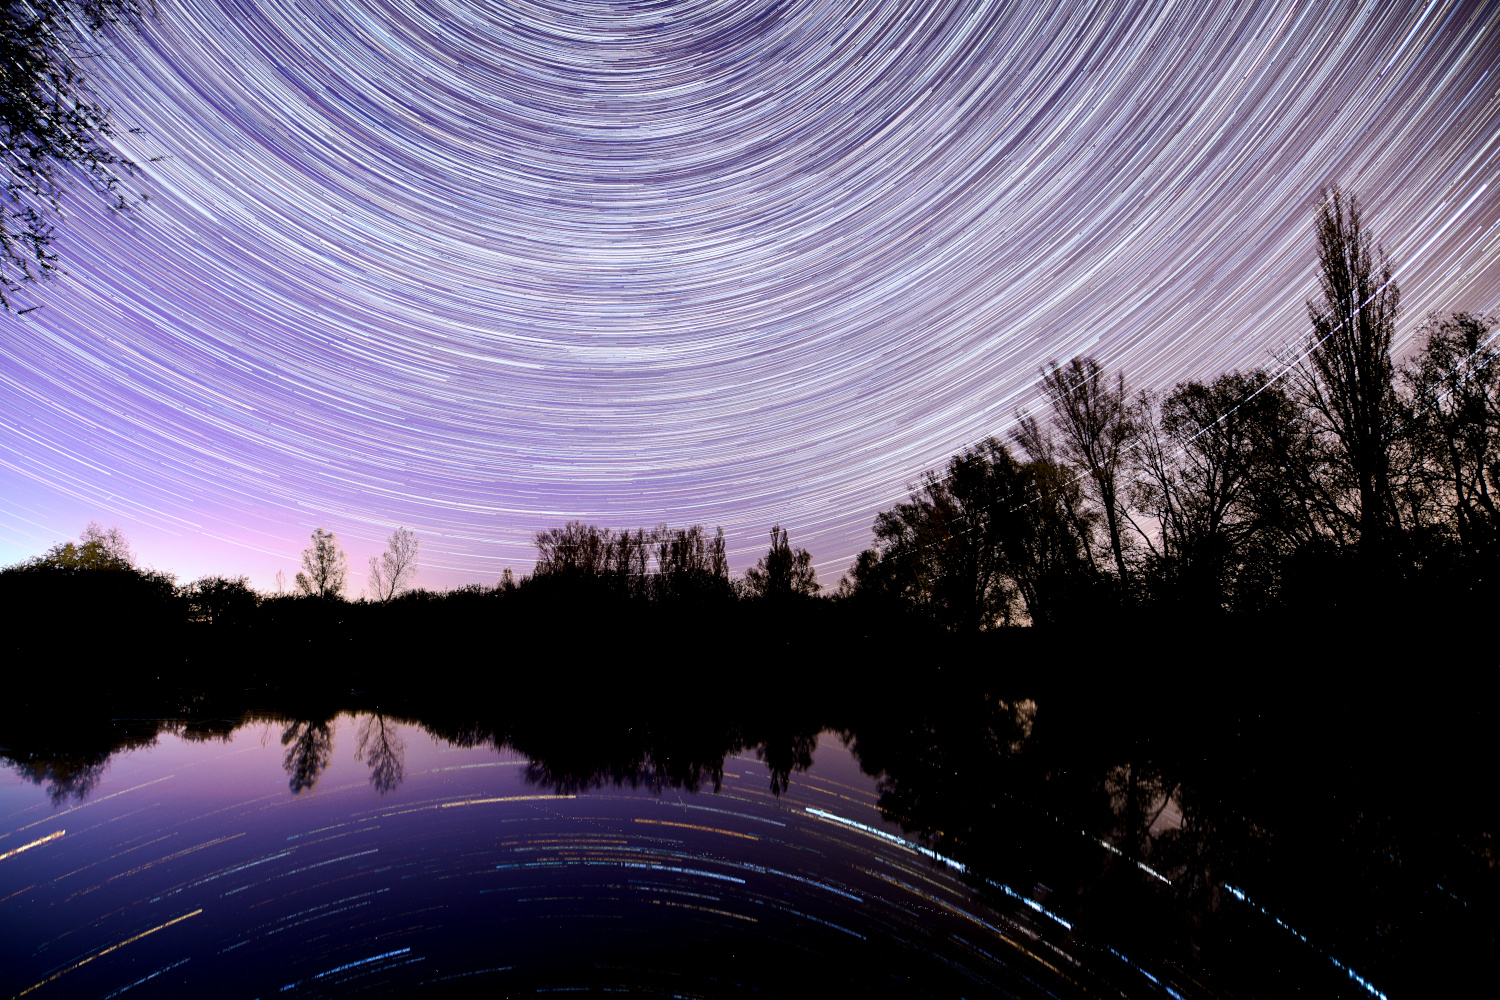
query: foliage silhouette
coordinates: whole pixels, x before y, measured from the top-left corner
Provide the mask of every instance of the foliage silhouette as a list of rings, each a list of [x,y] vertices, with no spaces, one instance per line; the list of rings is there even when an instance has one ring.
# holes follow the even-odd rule
[[[652,534],[657,553],[656,595],[659,600],[698,603],[729,600],[734,594],[729,580],[725,540],[722,528],[718,528],[712,540],[698,524],[685,529],[673,529],[661,524]]]
[[[1014,620],[1016,591],[1010,558],[1024,558],[1033,524],[1023,499],[1030,479],[1000,442],[992,438],[950,460],[945,477],[929,471],[918,486],[911,487],[909,501],[879,515],[875,524],[876,547],[861,556],[851,572],[853,586],[845,593],[876,602],[905,604],[940,626],[957,631],[982,631]],[[1040,606],[1034,578],[1030,592],[1021,594]]]
[[[33,565],[44,565],[60,569],[126,571],[134,569],[135,557],[126,538],[117,525],[105,530],[96,522],[90,521],[82,533],[79,542],[65,542],[57,544],[33,561]]]
[[[874,547],[858,556],[835,596],[866,609],[903,610],[969,633],[1023,620],[1045,628],[1080,622],[1103,628],[1122,626],[1139,610],[1168,625],[1176,614],[1208,615],[1250,629],[1260,622],[1313,628],[1331,612],[1371,628],[1393,605],[1445,615],[1451,608],[1478,609],[1500,595],[1500,523],[1494,493],[1500,487],[1500,370],[1495,364],[1490,321],[1467,313],[1428,317],[1418,352],[1398,371],[1391,356],[1400,293],[1383,253],[1371,242],[1357,199],[1331,188],[1313,216],[1321,297],[1307,303],[1311,327],[1302,357],[1274,375],[1268,371],[1230,372],[1209,380],[1180,383],[1167,394],[1130,395],[1122,374],[1106,372],[1095,358],[1078,357],[1041,373],[1042,388],[1053,403],[1051,424],[1020,415],[1012,439],[1026,461],[993,455],[993,446],[979,446],[951,459],[944,475],[928,472],[909,501],[877,516]],[[987,463],[996,484],[975,501],[958,500],[978,451],[991,447]]]
[[[3,0],[0,4],[0,147],[7,153],[4,184],[7,205],[0,213],[0,307],[15,312],[15,294],[26,284],[51,278],[61,271],[53,246],[53,219],[60,215],[68,171],[76,169],[114,212],[130,209],[125,193],[125,178],[134,172],[136,165],[116,152],[109,140],[116,134],[108,109],[97,101],[82,71],[83,61],[96,53],[99,41],[139,25],[142,9],[136,0]]]
[[[111,687],[129,685],[131,668],[158,670],[172,663],[187,615],[186,604],[170,574],[136,568],[128,542],[118,528],[103,529],[91,521],[78,542],[60,542],[43,555],[0,571],[0,606],[14,626],[4,630],[0,645],[16,663],[47,663],[70,671],[89,664],[100,673],[99,681]],[[12,687],[26,682],[23,671]],[[80,631],[79,622],[87,622],[87,630]]]
[[[758,598],[776,600],[815,596],[821,588],[816,581],[816,573],[811,563],[811,554],[804,548],[791,548],[786,530],[777,525],[771,529],[771,547],[755,566],[746,571],[745,582],[750,595]]]
[[[253,620],[260,601],[259,595],[251,588],[247,577],[243,575],[233,578],[214,575],[202,577],[183,590],[189,606],[189,614],[193,620],[225,628],[240,628],[249,625]]]
[[[1277,484],[1286,457],[1298,446],[1291,439],[1298,424],[1295,404],[1265,371],[1225,374],[1208,383],[1180,383],[1160,401],[1143,396],[1134,458],[1139,474],[1133,489],[1134,506],[1151,517],[1160,530],[1158,539],[1145,538],[1150,554],[1146,573],[1158,599],[1191,604],[1200,612],[1218,613],[1254,599],[1239,587],[1248,565],[1288,545],[1278,530],[1286,506]]]
[[[1472,587],[1491,575],[1500,557],[1500,511],[1495,500],[1500,489],[1500,353],[1493,346],[1493,321],[1482,315],[1459,313],[1448,317],[1430,316],[1422,327],[1422,348],[1400,374],[1410,398],[1405,434],[1416,460],[1416,474],[1421,486],[1408,494],[1422,497],[1421,507],[1413,506],[1411,517],[1421,535],[1423,560],[1432,560],[1449,579],[1462,578],[1465,587]]]
[[[322,598],[341,599],[347,571],[347,557],[338,544],[334,533],[320,528],[315,529],[311,537],[311,543],[302,555],[303,571],[296,573],[295,582],[300,594]]]

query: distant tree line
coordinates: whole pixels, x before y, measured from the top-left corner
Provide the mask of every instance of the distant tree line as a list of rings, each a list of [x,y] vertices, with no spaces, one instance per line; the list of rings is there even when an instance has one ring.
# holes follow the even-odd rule
[[[332,531],[314,531],[291,595],[262,596],[242,577],[211,576],[181,586],[168,574],[138,568],[122,534],[91,524],[81,538],[0,573],[0,603],[33,627],[12,641],[49,647],[79,619],[161,653],[181,634],[188,650],[233,647],[238,657],[274,658],[278,647],[355,650],[371,665],[439,646],[490,642],[500,622],[528,649],[556,651],[563,636],[599,651],[628,649],[627,636],[663,632],[662,655],[712,656],[737,629],[806,654],[811,642],[838,656],[881,637],[979,636],[1005,626],[1063,627],[1130,620],[1179,626],[1236,616],[1302,622],[1438,610],[1447,615],[1482,615],[1494,600],[1500,544],[1500,373],[1490,317],[1466,313],[1426,318],[1416,353],[1400,366],[1390,357],[1400,295],[1389,264],[1366,232],[1359,203],[1334,189],[1315,212],[1321,295],[1307,304],[1310,328],[1302,347],[1277,366],[1178,384],[1167,393],[1132,392],[1123,375],[1084,355],[1041,371],[1050,419],[1021,414],[1006,441],[991,437],[922,476],[905,501],[876,516],[873,542],[824,600],[810,556],[775,525],[765,555],[739,579],[730,576],[723,531],[696,526],[613,529],[576,521],[537,533],[533,573],[439,593],[414,587],[421,545],[413,531],[399,527],[369,565],[366,601],[344,600],[348,561]]]
[[[765,555],[739,581],[730,578],[723,530],[719,527],[711,538],[701,525],[675,529],[663,524],[654,528],[618,531],[574,521],[561,528],[539,532],[535,538],[538,555],[533,574],[517,586],[611,596],[615,598],[662,602],[720,603],[742,599],[779,601],[814,597],[820,589],[808,550],[791,547],[787,531],[778,524],[771,529],[771,545]]]
[[[421,542],[410,529],[396,528],[380,556],[370,558],[365,599],[346,600],[348,559],[333,531],[314,530],[290,593],[260,594],[244,576],[211,575],[180,585],[172,574],[140,567],[122,532],[90,523],[79,540],[60,543],[39,556],[0,571],[0,607],[25,627],[9,630],[4,641],[11,655],[98,668],[94,681],[129,685],[145,667],[156,676],[191,677],[194,669],[235,667],[246,680],[282,675],[295,663],[299,683],[316,686],[380,677],[420,657],[467,658],[505,634],[510,647],[536,653],[555,651],[560,636],[569,635],[572,654],[606,654],[628,635],[661,631],[673,635],[672,657],[707,649],[742,611],[772,606],[798,631],[810,630],[818,585],[808,551],[792,546],[786,529],[772,528],[770,549],[742,579],[731,579],[722,528],[711,535],[700,525],[619,531],[575,522],[536,534],[538,558],[533,572],[519,579],[508,569],[494,587],[473,585],[440,592],[414,587]],[[79,620],[91,625],[86,638],[75,636]]]

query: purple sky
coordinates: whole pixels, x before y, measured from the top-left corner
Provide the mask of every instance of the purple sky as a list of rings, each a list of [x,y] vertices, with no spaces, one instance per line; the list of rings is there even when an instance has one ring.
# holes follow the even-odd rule
[[[989,434],[1005,435],[1018,407],[1034,407],[1037,366],[1091,351],[1140,389],[1262,364],[1306,337],[1305,300],[1317,292],[1311,217],[1321,186],[1335,181],[1359,194],[1403,291],[1398,354],[1428,310],[1500,310],[1500,5],[1476,3],[1018,3],[954,0],[639,0],[159,2],[157,19],[92,67],[94,83],[125,132],[121,151],[147,164],[136,187],[150,198],[121,222],[80,189],[56,241],[69,274],[31,297],[45,308],[0,322],[0,565],[35,555],[95,519],[122,527],[144,562],[180,576],[247,573],[259,588],[293,572],[313,527],[335,530],[351,555],[350,594],[364,587],[364,562],[398,524],[421,536],[424,586],[494,583],[504,566],[530,570],[533,533],[576,517],[612,527],[723,525],[735,572],[755,562],[779,520],[831,586],[870,539],[871,522],[924,470]]]

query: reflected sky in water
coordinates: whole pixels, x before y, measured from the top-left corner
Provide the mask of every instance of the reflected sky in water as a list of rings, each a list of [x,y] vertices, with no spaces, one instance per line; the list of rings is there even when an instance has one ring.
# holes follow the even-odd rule
[[[368,716],[340,715],[325,728],[284,720],[243,725],[226,740],[193,741],[170,735],[111,759],[86,795],[55,807],[48,788],[7,770],[0,787],[0,996],[215,995],[316,996],[405,991],[527,993],[565,988],[622,989],[658,995],[804,994],[813,989],[947,996],[1079,994],[1083,986],[1126,977],[1143,996],[1174,989],[1118,957],[1104,969],[1071,939],[1066,923],[1020,892],[1010,913],[982,906],[954,867],[919,849],[877,811],[878,786],[832,733],[819,736],[810,770],[794,771],[779,797],[768,764],[749,753],[726,757],[718,793],[622,786],[558,795],[526,758],[508,750],[455,748],[418,728]]]

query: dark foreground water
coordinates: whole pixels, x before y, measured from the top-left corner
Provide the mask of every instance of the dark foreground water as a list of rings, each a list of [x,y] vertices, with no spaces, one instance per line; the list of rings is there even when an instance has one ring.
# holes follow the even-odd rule
[[[1445,817],[1440,799],[1404,812],[1389,806],[1423,793],[1403,772],[1392,795],[1380,771],[1321,743],[1235,754],[1244,720],[1210,720],[1182,743],[1107,734],[1101,717],[1083,713],[1049,727],[1046,703],[974,696],[940,719],[888,709],[835,728],[787,721],[632,725],[629,713],[586,722],[564,711],[543,722],[519,711],[502,726],[353,712],[232,714],[181,719],[97,718],[65,733],[11,724],[0,740],[0,992],[2,997],[462,995],[515,996],[573,990],[681,997],[849,995],[1077,997],[1402,996],[1460,981],[1495,958],[1493,813]]]
[[[457,749],[410,725],[388,724],[378,738],[401,752],[401,784],[383,794],[354,752],[372,718],[343,715],[327,728],[332,752],[313,789],[289,791],[282,723],[248,723],[224,741],[190,742],[167,733],[147,748],[119,754],[83,802],[55,809],[47,790],[12,774],[0,790],[0,910],[6,929],[0,955],[8,995],[71,996],[161,995],[310,996],[479,984],[500,995],[588,987],[676,995],[887,987],[946,996],[998,988],[1021,989],[1072,964],[1058,921],[1035,911],[999,914],[977,904],[950,867],[913,847],[877,810],[875,781],[861,773],[839,739],[824,733],[813,752],[815,763],[777,798],[769,789],[767,766],[752,756],[725,759],[719,792],[614,788],[562,795],[528,781],[527,759],[490,748]]]

